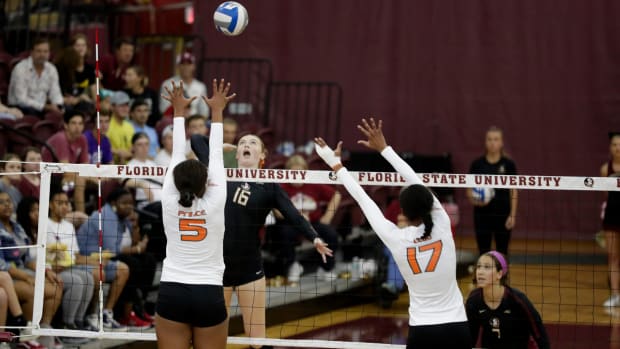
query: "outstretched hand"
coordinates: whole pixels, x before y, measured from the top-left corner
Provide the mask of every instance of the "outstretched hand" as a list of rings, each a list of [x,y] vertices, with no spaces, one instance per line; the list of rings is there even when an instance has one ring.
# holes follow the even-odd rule
[[[236,95],[236,93],[228,94],[230,90],[231,86],[230,82],[226,83],[224,79],[220,80],[219,85],[217,79],[213,79],[212,89],[213,93],[211,98],[208,98],[205,96],[202,97],[206,104],[214,111],[223,111],[226,107],[229,101],[233,99]]]
[[[315,248],[319,254],[320,254],[323,261],[323,263],[327,263],[327,256],[332,257],[333,255],[333,251],[327,247],[329,245],[322,240],[323,239],[317,238],[313,241]]]
[[[161,97],[166,100],[170,102],[173,107],[174,111],[174,116],[182,116],[186,113],[184,112],[197,97],[195,96],[189,98],[185,97],[184,92],[184,86],[181,80],[178,85],[172,80],[171,85],[172,91],[168,86],[164,86],[164,88],[167,93],[167,95],[162,94]]]
[[[340,160],[341,155],[342,141],[338,143],[335,151],[331,149],[321,137],[315,137],[314,141],[315,143],[315,149],[317,153],[326,163],[328,165],[333,169],[336,165],[341,165],[341,158]]]
[[[362,125],[357,125],[357,127],[369,140],[358,140],[357,144],[361,144],[369,148],[380,152],[387,147],[387,144],[384,136],[382,132],[382,120],[379,120],[378,123],[371,117],[368,122],[366,119],[362,119]]]

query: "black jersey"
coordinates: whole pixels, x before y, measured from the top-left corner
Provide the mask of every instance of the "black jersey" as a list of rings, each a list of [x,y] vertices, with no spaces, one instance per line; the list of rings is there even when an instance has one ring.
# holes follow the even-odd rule
[[[604,213],[603,224],[603,228],[606,230],[620,231],[620,191],[609,191],[608,193],[606,205]],[[613,166],[613,162],[610,160],[608,164],[608,177],[620,177],[620,172],[614,172]]]
[[[280,211],[290,225],[296,227],[311,241],[318,236],[310,224],[293,205],[285,191],[277,183],[239,182],[227,182],[228,194],[225,211],[224,261],[226,265],[256,261],[260,261],[260,240],[259,231],[264,225],[267,216],[272,209],[276,209]]]
[[[489,163],[484,155],[472,162],[469,172],[471,174],[509,175],[516,175],[517,171],[515,163],[509,158],[502,156],[498,162],[494,163]],[[486,205],[481,207],[476,206],[474,209],[475,214],[486,215],[486,216],[493,215],[499,215],[507,217],[510,213],[511,206],[510,189],[495,189],[495,195],[491,201]]]
[[[535,341],[540,349],[550,348],[548,337],[540,316],[537,311],[525,295],[517,289],[506,287],[500,305],[495,309],[490,309],[484,301],[481,287],[471,292],[466,302],[466,310],[471,333],[473,347],[516,349],[527,349],[530,336]]]
[[[262,260],[260,248],[260,232],[270,211],[275,208],[282,214],[289,225],[299,228],[306,238],[312,241],[319,236],[310,224],[293,205],[288,195],[279,184],[273,183],[245,182],[227,182],[227,198],[225,210],[224,259],[225,267],[224,286],[236,286],[262,277]],[[191,135],[191,148],[200,161],[208,166],[209,158],[208,138],[200,135]]]

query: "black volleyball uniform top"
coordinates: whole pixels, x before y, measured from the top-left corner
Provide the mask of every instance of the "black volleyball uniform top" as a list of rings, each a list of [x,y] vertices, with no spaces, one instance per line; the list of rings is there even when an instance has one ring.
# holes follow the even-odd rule
[[[611,230],[620,232],[620,191],[609,191],[608,194],[607,201],[604,213],[603,224],[603,228],[606,230]],[[611,159],[608,164],[608,177],[620,177],[620,172],[613,172],[613,164]]]
[[[504,156],[503,155],[497,163],[489,163],[484,155],[472,162],[469,172],[471,174],[509,175],[516,175],[517,171],[515,163],[510,159]],[[511,206],[510,189],[497,189],[496,187],[494,197],[487,205],[480,207],[478,206],[474,207],[474,214],[488,216],[502,216],[507,217],[510,213]]]
[[[496,348],[514,349],[519,348],[526,349],[531,336],[540,349],[550,348],[549,340],[540,315],[525,295],[518,290],[510,287],[505,287],[505,291],[500,304],[496,309],[490,309],[484,301],[482,289],[478,288],[471,292],[466,302],[466,310],[472,338],[472,346],[491,349]]]
[[[275,208],[281,212],[288,224],[299,229],[309,241],[313,241],[318,235],[310,224],[293,205],[288,195],[278,183],[243,182],[229,182],[227,184],[227,197],[225,211],[224,258],[225,267],[224,276],[224,286],[236,286],[259,279],[264,275],[260,245],[261,241],[259,234],[270,211]],[[208,165],[208,137],[192,135],[191,140],[192,149],[200,161]]]

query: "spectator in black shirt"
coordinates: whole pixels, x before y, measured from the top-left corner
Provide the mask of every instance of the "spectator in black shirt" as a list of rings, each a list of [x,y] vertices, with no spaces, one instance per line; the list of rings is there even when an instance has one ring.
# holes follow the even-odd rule
[[[145,73],[144,69],[140,66],[134,65],[127,68],[123,77],[126,83],[124,91],[129,95],[132,105],[134,100],[141,99],[149,106],[149,116],[147,121],[147,125],[154,127],[157,122],[161,117],[158,106],[159,106],[159,100],[158,93],[154,90],[148,87],[148,78]]]

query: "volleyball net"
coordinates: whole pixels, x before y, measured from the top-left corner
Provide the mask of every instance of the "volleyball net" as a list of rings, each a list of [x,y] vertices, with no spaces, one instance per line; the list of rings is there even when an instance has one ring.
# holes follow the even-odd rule
[[[161,187],[153,183],[162,182],[167,168],[154,166],[104,165],[39,163],[40,184],[37,240],[30,247],[36,257],[32,335],[146,341],[156,340],[153,328],[130,327],[119,332],[99,326],[98,331],[58,329],[41,326],[46,300],[46,269],[60,270],[53,264],[58,254],[58,245],[50,235],[46,225],[50,212],[50,193],[54,192],[55,177],[66,177],[67,172],[86,179],[95,192],[97,203],[89,219],[96,219],[97,251],[89,254],[90,264],[96,267],[99,273],[104,273],[107,257],[103,241],[104,228],[109,217],[102,213],[107,194],[106,187],[119,187],[132,181],[149,183],[154,191]],[[390,314],[398,322],[400,330],[387,342],[380,343],[364,338],[364,317],[361,310],[344,310],[338,315],[338,311],[319,320],[304,321],[289,313],[286,322],[274,331],[268,331],[265,339],[229,336],[228,344],[251,345],[272,345],[278,347],[334,348],[402,348],[405,342],[408,322],[407,301],[405,306],[392,310]],[[303,309],[317,306],[310,299],[342,293],[349,299],[359,297],[359,304],[375,303],[370,293],[376,292],[376,278],[386,278],[385,271],[380,273],[382,260],[367,253],[364,260],[373,263],[359,265],[344,257],[338,251],[335,279],[326,281],[311,272],[293,285],[284,278],[279,282],[277,277],[270,277],[266,293],[267,301],[267,324],[272,316],[269,308],[294,304],[287,312],[299,312],[300,317],[310,316],[312,309]],[[562,192],[576,200],[592,200],[590,196],[580,196],[578,192],[620,191],[620,178],[576,176],[501,175],[418,173],[419,177],[428,187],[458,189],[487,187],[535,191],[542,194]],[[228,181],[321,184],[332,186],[343,193],[339,178],[331,171],[268,169],[244,169],[232,168],[227,170]],[[556,298],[545,296],[546,288],[568,288],[559,284],[545,285],[543,272],[534,279],[523,277],[515,286],[522,289],[543,283],[540,297],[534,296],[533,302],[539,306],[544,322],[562,322],[561,316],[549,319],[548,310],[565,306],[592,307],[590,324],[609,321],[603,317],[596,320],[600,305],[596,299],[583,306],[577,298],[566,303],[561,295]],[[405,180],[398,174],[391,172],[352,171],[353,178],[368,188],[391,188],[396,190],[405,185]],[[101,278],[99,292],[94,294],[95,311],[100,325],[103,321],[105,304],[110,291],[105,278]],[[340,330],[350,334],[345,335],[329,332],[316,339],[315,332],[326,326],[335,326],[347,323],[351,326]],[[556,265],[553,270],[558,273],[573,273],[584,269],[576,262],[567,266]],[[475,258],[464,262],[470,265],[476,262],[477,250],[456,244],[462,255],[468,253]],[[607,292],[606,284],[592,282],[590,294],[601,294]],[[470,286],[471,274],[459,280],[466,299]],[[587,269],[585,273],[601,275],[606,274],[606,264],[595,270]],[[242,313],[234,301],[229,315],[236,317]],[[361,307],[372,316],[387,318],[386,314]],[[588,292],[588,287],[575,285],[568,292]],[[157,214],[145,212],[153,221],[162,220]],[[528,272],[516,266],[515,274]],[[158,264],[155,279],[159,274],[162,264]],[[16,173],[5,172],[0,175],[16,175]],[[71,246],[63,246],[72,254]],[[138,184],[129,187],[140,188]],[[527,201],[520,205],[529,205]],[[156,284],[153,289],[156,296]]]

